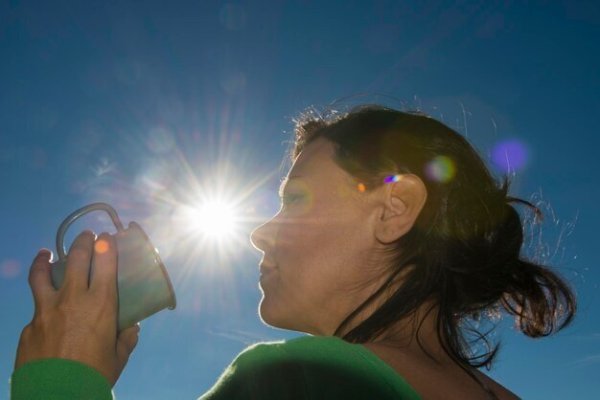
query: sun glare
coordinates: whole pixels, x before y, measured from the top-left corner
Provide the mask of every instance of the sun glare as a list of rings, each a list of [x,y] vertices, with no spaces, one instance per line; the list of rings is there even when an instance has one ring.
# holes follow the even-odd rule
[[[191,211],[191,216],[190,225],[195,231],[209,238],[220,239],[225,239],[231,236],[236,231],[236,213],[233,206],[224,201],[216,200],[207,201]]]
[[[191,207],[187,207],[185,219],[188,231],[194,235],[200,236],[206,240],[213,241],[224,241],[232,238],[235,234],[238,227],[236,210],[234,206],[226,201],[214,199],[203,201],[196,205]]]

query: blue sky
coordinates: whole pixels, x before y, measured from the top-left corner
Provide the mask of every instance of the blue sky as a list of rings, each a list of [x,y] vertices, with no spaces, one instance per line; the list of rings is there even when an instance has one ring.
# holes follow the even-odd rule
[[[252,249],[247,238],[251,228],[277,210],[276,188],[285,170],[282,160],[291,137],[292,119],[308,106],[352,106],[366,101],[425,111],[468,136],[499,174],[506,166],[493,160],[497,151],[515,142],[523,154],[512,161],[514,195],[541,202],[547,215],[531,246],[573,284],[581,307],[572,326],[553,337],[535,341],[515,332],[509,319],[503,320],[497,334],[504,346],[490,375],[526,399],[561,399],[576,391],[581,399],[600,394],[600,336],[597,256],[600,192],[597,163],[600,104],[600,7],[595,1],[505,2],[501,5],[490,2],[281,1],[265,2],[175,1],[115,2],[1,1],[0,5],[0,279],[0,377],[0,391],[6,394],[19,334],[33,313],[26,276],[30,261],[39,247],[54,248],[54,235],[59,224],[70,211],[93,201],[113,203],[124,221],[139,221],[160,250],[177,291],[178,309],[162,312],[143,322],[140,343],[115,389],[118,399],[195,398],[207,390],[234,356],[250,343],[299,335],[263,326],[257,316],[259,254]],[[221,246],[201,240],[179,216],[177,205],[190,204],[216,193],[239,200],[242,217],[237,236]],[[102,215],[92,214],[72,227],[67,242],[82,228],[111,229]]]

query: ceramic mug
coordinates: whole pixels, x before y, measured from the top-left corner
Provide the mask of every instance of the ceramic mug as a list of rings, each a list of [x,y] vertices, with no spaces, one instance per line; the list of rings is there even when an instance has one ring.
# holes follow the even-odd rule
[[[53,286],[57,289],[62,285],[64,279],[66,263],[66,255],[63,243],[65,234],[69,226],[80,217],[90,212],[100,210],[108,213],[118,231],[114,234],[117,250],[118,331],[125,329],[165,308],[174,309],[176,305],[175,294],[166,269],[160,258],[158,253],[141,227],[136,222],[130,222],[128,228],[124,228],[115,210],[109,205],[105,203],[93,203],[77,210],[65,218],[57,232],[56,241],[58,260],[52,263],[51,278]],[[95,272],[90,268],[90,280]]]

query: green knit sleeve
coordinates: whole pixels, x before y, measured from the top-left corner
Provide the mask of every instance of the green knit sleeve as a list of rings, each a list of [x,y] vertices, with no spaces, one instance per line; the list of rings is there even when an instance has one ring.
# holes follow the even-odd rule
[[[95,369],[82,363],[66,359],[50,358],[28,362],[13,372],[10,383],[11,391],[11,400],[65,400],[70,399],[93,400],[112,400],[113,398],[110,385],[106,378]]]

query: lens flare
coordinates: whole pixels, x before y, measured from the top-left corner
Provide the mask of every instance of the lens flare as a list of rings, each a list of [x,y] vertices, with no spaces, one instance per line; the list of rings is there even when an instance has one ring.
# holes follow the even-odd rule
[[[105,240],[99,239],[101,240],[96,241],[94,247],[95,251],[100,254],[102,254],[108,251],[109,249],[109,243]]]
[[[437,156],[426,165],[425,170],[425,175],[430,179],[442,183],[446,183],[453,179],[456,173],[456,168],[454,162],[449,157],[445,156]]]
[[[0,262],[0,275],[2,278],[9,279],[17,277],[20,273],[21,267],[20,263],[15,259],[8,259]]]
[[[242,6],[235,4],[225,4],[221,9],[219,13],[219,19],[222,25],[229,30],[238,31],[244,28],[246,24],[246,14],[244,9]]]
[[[520,170],[526,166],[528,159],[528,153],[526,145],[522,142],[516,139],[510,139],[499,143],[492,149],[492,161],[499,171],[503,173],[508,173]]]
[[[401,179],[401,175],[398,174],[394,175],[386,176],[384,179],[384,183],[392,183],[397,182]]]

